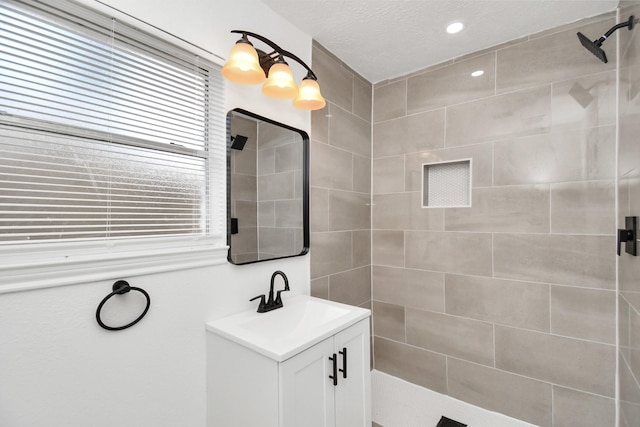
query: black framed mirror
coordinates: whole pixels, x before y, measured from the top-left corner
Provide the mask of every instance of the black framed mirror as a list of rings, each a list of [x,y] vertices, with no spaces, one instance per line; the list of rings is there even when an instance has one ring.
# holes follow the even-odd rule
[[[229,246],[228,261],[236,265],[304,255],[308,253],[309,243],[309,138],[306,132],[241,109],[233,109],[227,115],[227,241]]]

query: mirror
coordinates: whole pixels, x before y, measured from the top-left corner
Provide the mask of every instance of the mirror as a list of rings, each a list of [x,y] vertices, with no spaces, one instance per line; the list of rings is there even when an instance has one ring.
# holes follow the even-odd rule
[[[227,180],[228,184],[227,205],[227,241],[230,248],[228,258],[232,264],[245,264],[307,254],[309,245],[309,161],[309,138],[306,132],[291,127],[240,109],[234,109],[227,114]]]

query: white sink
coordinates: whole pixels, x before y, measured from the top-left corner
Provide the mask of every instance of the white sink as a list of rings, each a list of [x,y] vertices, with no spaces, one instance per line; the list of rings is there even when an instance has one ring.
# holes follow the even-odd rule
[[[337,332],[370,316],[369,310],[303,295],[288,299],[284,299],[284,307],[265,313],[257,313],[255,309],[243,312],[208,323],[207,330],[251,349],[279,362],[287,359],[321,341],[333,335]]]

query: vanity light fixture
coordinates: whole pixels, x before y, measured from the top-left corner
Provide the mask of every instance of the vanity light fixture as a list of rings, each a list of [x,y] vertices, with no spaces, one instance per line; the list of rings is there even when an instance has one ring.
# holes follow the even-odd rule
[[[317,78],[311,68],[295,55],[285,50],[266,38],[251,32],[240,30],[232,30],[231,33],[237,33],[242,35],[232,49],[228,60],[222,68],[222,73],[225,78],[235,83],[251,85],[263,83],[262,91],[265,95],[277,99],[288,99],[293,98],[293,105],[297,108],[307,110],[316,110],[324,108],[326,103],[320,92],[320,88],[317,82]],[[289,58],[297,62],[307,70],[307,74],[298,87],[294,81],[292,72],[284,57]],[[248,37],[252,37],[268,45],[273,51],[269,53],[254,48]]]

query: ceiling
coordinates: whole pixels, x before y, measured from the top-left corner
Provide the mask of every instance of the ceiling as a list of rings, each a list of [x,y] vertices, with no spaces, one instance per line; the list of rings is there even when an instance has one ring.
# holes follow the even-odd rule
[[[614,10],[618,4],[618,0],[387,0],[262,0],[265,4],[319,42],[367,80],[373,83],[407,74],[450,59],[561,25]],[[466,26],[462,32],[452,35],[446,33],[445,26],[454,21],[462,21]],[[602,34],[592,34],[594,39]]]

